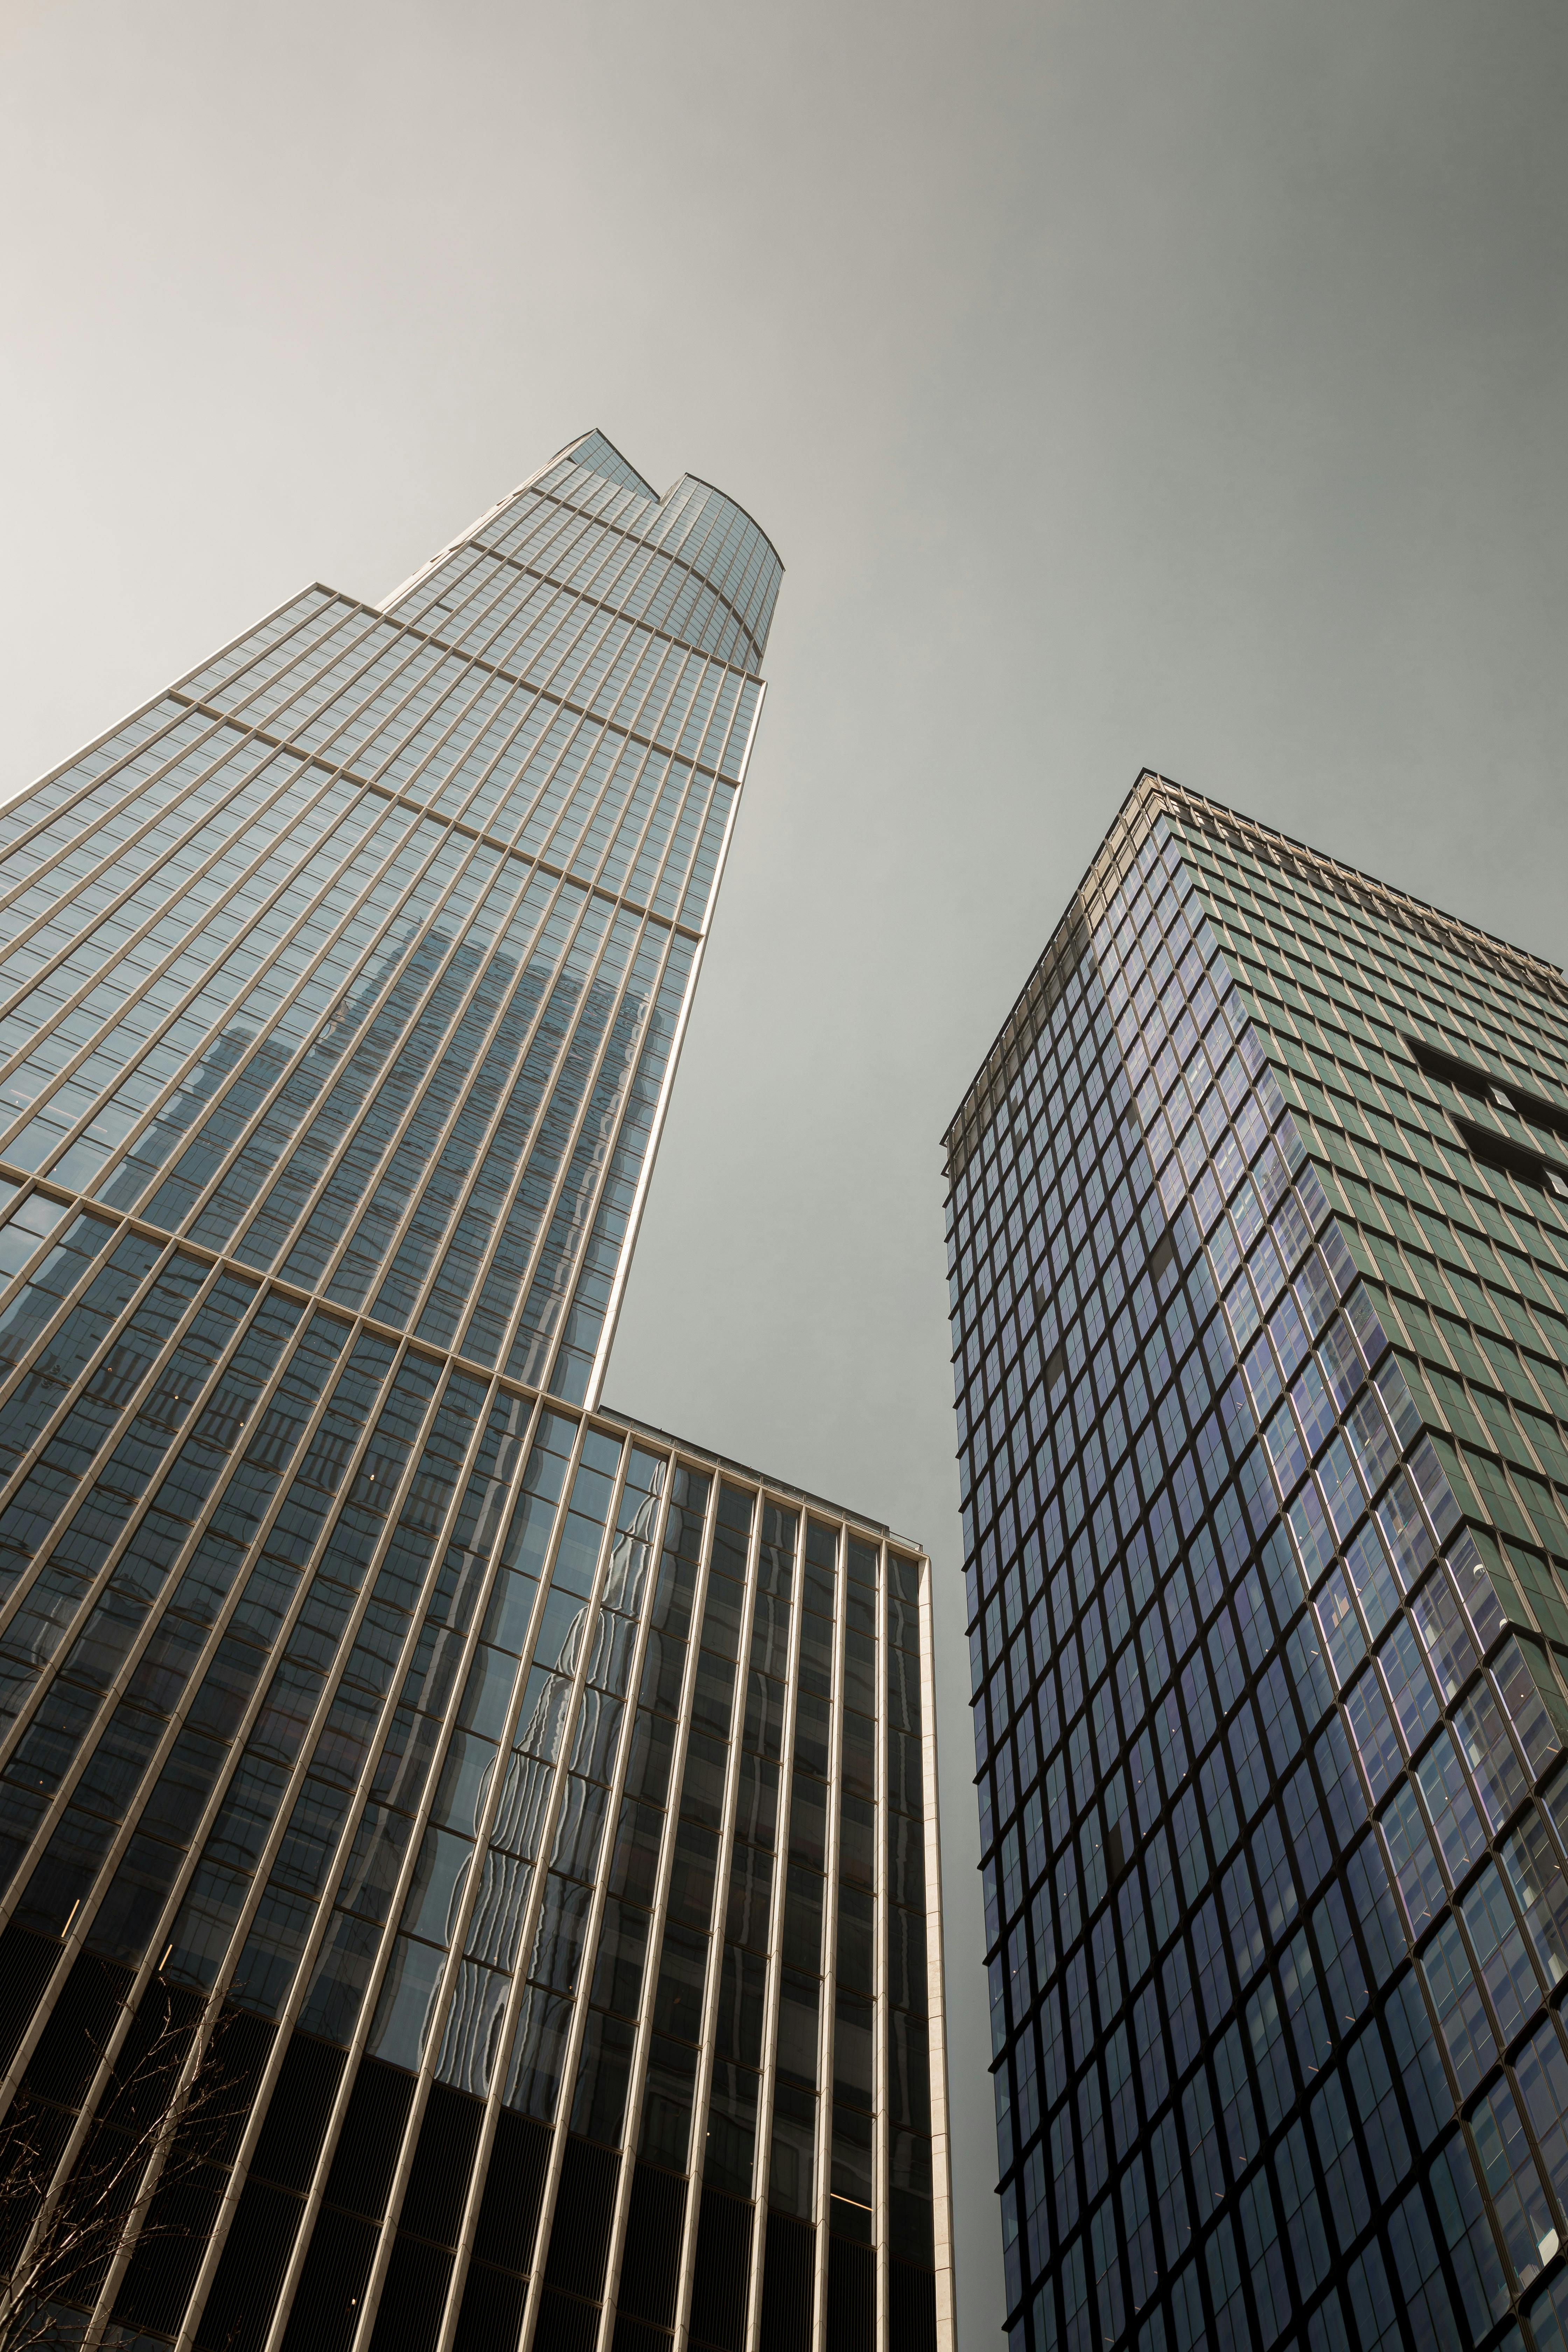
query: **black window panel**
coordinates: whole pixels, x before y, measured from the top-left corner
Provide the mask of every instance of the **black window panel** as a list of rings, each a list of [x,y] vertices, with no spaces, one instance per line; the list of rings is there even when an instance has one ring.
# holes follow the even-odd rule
[[[658,2030],[693,2042],[700,2040],[710,1948],[708,1937],[669,1925],[665,1932],[653,2018]]]
[[[843,1788],[860,1797],[872,1800],[876,1792],[876,1727],[868,1715],[847,1712],[843,1720],[840,1773]]]
[[[342,2071],[344,2052],[296,2030],[286,2049],[251,2162],[251,2175],[303,2192],[310,2186]]]
[[[58,1940],[39,1937],[13,1921],[0,1936],[0,2053],[7,2066],[33,2018],[41,1993],[61,1956]]]
[[[803,1687],[797,1700],[795,1742],[795,1763],[824,1778],[827,1776],[831,1746],[831,1706],[827,1699],[815,1696]]]
[[[430,2352],[437,2340],[453,2269],[453,2253],[399,2230],[395,2236],[381,2293],[371,2344],[372,2352]]]
[[[770,1847],[775,1844],[779,1781],[779,1766],[760,1756],[742,1754],[738,1778],[735,1835],[736,1839]]]
[[[736,1670],[733,1663],[705,1649],[700,1653],[690,1704],[692,1724],[727,1738],[732,1719]]]
[[[747,1675],[743,1743],[746,1748],[775,1761],[782,1758],[785,1700],[784,1684],[753,1669]]]
[[[725,1936],[731,1941],[762,1952],[767,1948],[774,1876],[774,1858],[767,1850],[737,1844],[732,1850],[731,1878],[725,1921]]]
[[[639,2006],[650,1914],[613,1896],[606,1899],[602,1917],[592,1998],[596,2005],[634,2017]]]
[[[787,1599],[762,1592],[755,1599],[749,1654],[751,1667],[782,1677],[786,1669],[790,1628],[790,1604]]]
[[[379,2221],[384,2213],[415,2088],[414,2076],[368,2054],[361,2059],[324,2190],[326,2203]]]
[[[532,2340],[535,2352],[595,2352],[600,2317],[598,2305],[579,2300],[555,2289],[546,2288],[542,2294]]]
[[[744,1586],[735,1576],[721,1574],[715,1562],[705,1598],[702,1628],[702,1646],[733,1660],[738,1654],[740,1631],[744,1602]]]
[[[818,1979],[801,1974],[786,1967],[781,1974],[776,2042],[776,2065],[781,2079],[805,2089],[815,2090],[817,2077],[821,1986]]]
[[[869,1997],[875,1987],[875,1898],[865,1887],[840,1883],[837,1900],[837,1926],[835,1967],[837,1982],[848,1990]]]
[[[816,2231],[809,2224],[771,2210],[767,2220],[763,2294],[761,2341],[763,2352],[812,2352]]]
[[[638,1710],[629,1750],[626,1785],[626,1795],[661,1805],[667,1802],[677,1727],[664,1717]]]
[[[763,1957],[730,1943],[724,1949],[721,1962],[715,2029],[715,2056],[754,2068],[761,2063],[766,1969]]]
[[[896,2257],[930,2266],[933,2259],[932,2157],[931,2138],[919,2132],[895,2126],[889,2134],[889,2166],[891,2250]]]
[[[278,2294],[304,2210],[303,2201],[251,2175],[243,2189],[201,2316],[195,2339],[204,2352],[258,2352],[269,2329]]]
[[[216,2092],[209,2110],[202,2116],[201,2133],[204,2154],[209,2160],[227,2165],[237,2158],[258,2089],[271,2052],[276,2030],[271,2022],[226,2007],[221,2011],[209,2043],[206,2060]]]
[[[505,2347],[515,2345],[521,2327],[528,2290],[526,2279],[490,2267],[476,2260],[470,2263],[465,2284],[455,2338],[455,2352],[505,2352]]]
[[[84,2096],[120,2019],[121,2008],[133,1980],[132,1971],[84,1952],[78,1957],[66,1978],[26,2070],[24,2084],[26,2091],[75,2108]],[[0,1961],[10,1956],[0,1951]]]
[[[228,2176],[226,2169],[207,2163],[187,2170],[181,2168],[182,2148],[176,2139],[171,2168],[175,2175],[162,2181],[147,2210],[141,2235],[115,2301],[114,2317],[134,2326],[176,2335],[226,2189]]]
[[[475,2260],[500,2269],[525,2273],[531,2267],[551,2145],[549,2128],[504,2106],[499,2113],[479,2207],[474,2245]]]
[[[700,2210],[690,2319],[691,2342],[708,2352],[743,2352],[750,2280],[753,2210],[751,2205],[705,2185]]]
[[[363,2300],[377,2243],[378,2231],[371,2221],[340,2211],[323,2208],[319,2214],[298,2283],[284,2342],[285,2352],[349,2352],[363,2308]]]
[[[721,1824],[725,1782],[730,1752],[726,1744],[692,1732],[683,1769],[680,1810],[683,1817],[717,1830]]]
[[[718,1853],[717,1835],[689,1822],[678,1824],[669,1887],[668,1917],[675,1924],[706,1930],[712,1912],[713,1882]]]
[[[826,1836],[827,1790],[825,1783],[797,1771],[793,1778],[789,1823],[789,1847],[792,1862],[803,1863],[819,1872],[825,1865]]]
[[[937,2326],[934,2274],[929,2270],[919,2270],[903,2262],[894,2261],[889,2265],[888,2288],[889,2324],[889,2342],[899,2347],[899,2352],[937,2352]]]
[[[618,2153],[567,2134],[545,2267],[546,2284],[567,2293],[595,2299],[602,2292],[616,2191],[620,2168]]]
[[[819,1874],[794,1864],[789,1868],[785,1902],[783,1949],[785,1965],[813,1971],[820,1970],[824,1880]]]
[[[831,1694],[834,1629],[831,1619],[818,1614],[809,1608],[803,1613],[799,1656],[801,1689],[825,1698]]]
[[[868,1888],[873,1883],[875,1865],[875,1808],[868,1801],[846,1792],[841,1799],[838,1864],[841,1880]]]
[[[617,2308],[627,2315],[666,2326],[673,2323],[680,2248],[685,2222],[688,2183],[639,2160],[634,2172],[617,2294]]]
[[[431,2086],[399,2215],[399,2229],[455,2249],[483,2117],[482,2102],[437,2081]]]

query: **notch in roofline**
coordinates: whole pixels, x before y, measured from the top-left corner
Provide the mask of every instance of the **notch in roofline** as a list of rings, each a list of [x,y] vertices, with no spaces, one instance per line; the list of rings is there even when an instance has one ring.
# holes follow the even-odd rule
[[[1463,1096],[1496,1111],[1512,1114],[1530,1126],[1568,1142],[1568,1112],[1542,1097],[1522,1091],[1511,1079],[1505,1083],[1489,1072],[1410,1033],[1403,1040],[1419,1068],[1428,1077],[1446,1084]],[[1458,1113],[1447,1114],[1460,1140],[1478,1161],[1534,1189],[1568,1201],[1568,1169],[1545,1154]]]

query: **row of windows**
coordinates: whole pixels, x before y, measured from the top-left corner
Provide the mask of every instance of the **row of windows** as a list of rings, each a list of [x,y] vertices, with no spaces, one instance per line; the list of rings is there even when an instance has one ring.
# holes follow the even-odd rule
[[[1307,949],[1320,971],[1358,989],[1361,975],[1370,976],[1382,1003],[1403,1002],[1420,1016],[1447,1020],[1461,1035],[1506,1054],[1522,1026],[1556,1045],[1546,1064],[1560,1056],[1564,1025],[1562,1009],[1528,961],[1456,925],[1445,925],[1439,940],[1426,928],[1425,909],[1414,908],[1396,893],[1377,889],[1379,918],[1374,924],[1341,877],[1324,870],[1317,886],[1284,869],[1261,831],[1249,849],[1239,836],[1244,829],[1231,819],[1222,835],[1193,808],[1175,806],[1170,819],[1190,869],[1200,875],[1217,921],[1238,915],[1246,931],[1292,956]]]
[[[616,519],[600,499],[583,495],[580,467],[569,457],[545,472],[501,512],[479,525],[502,547],[531,550],[542,541],[548,543],[552,567],[568,572],[567,551],[580,534],[560,512],[540,509],[560,499],[570,519],[574,509],[596,515],[600,527],[571,572],[585,593],[606,562],[595,538],[628,531],[629,556],[616,568],[632,571],[617,599],[655,625],[686,630],[699,642],[725,640],[719,600],[733,613],[757,658],[761,657],[783,570],[759,529],[721,494],[687,476],[649,514],[626,506]],[[637,549],[650,545],[668,550],[662,569],[637,561]],[[668,566],[672,556],[679,570],[692,574],[684,592]],[[710,583],[703,594],[697,593],[700,578]]]
[[[728,750],[711,745],[721,776],[542,696],[533,695],[400,629],[367,659],[363,617],[355,608],[320,641],[304,635],[290,667],[257,695],[275,702],[287,686],[297,709],[258,714],[251,698],[221,691],[203,704],[251,729],[264,720],[317,771],[327,763],[348,782],[372,784],[494,837],[519,856],[539,858],[696,928],[706,911],[705,880],[691,860],[691,844],[700,832],[722,824],[746,749],[750,708],[743,687]],[[689,692],[700,698],[725,675],[710,667]],[[341,639],[347,648],[311,672]],[[258,667],[265,667],[291,648],[271,651]]]

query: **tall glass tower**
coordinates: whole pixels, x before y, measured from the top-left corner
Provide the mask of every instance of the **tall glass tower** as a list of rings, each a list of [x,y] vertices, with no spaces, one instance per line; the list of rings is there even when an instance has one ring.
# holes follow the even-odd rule
[[[595,432],[500,504],[380,608],[313,587],[0,815],[0,2053],[9,2129],[0,2169],[7,2324],[44,2312],[52,2342],[226,2352],[786,2352],[952,2344],[927,1562],[882,1527],[600,1407],[606,1354],[755,725],[779,560],[738,506],[689,477],[660,499]]]
[[[1148,772],[1124,805],[949,1130],[950,1258],[1010,2340],[1016,2352],[1097,2348],[1562,2347],[1568,2322],[1568,983],[1547,964]]]

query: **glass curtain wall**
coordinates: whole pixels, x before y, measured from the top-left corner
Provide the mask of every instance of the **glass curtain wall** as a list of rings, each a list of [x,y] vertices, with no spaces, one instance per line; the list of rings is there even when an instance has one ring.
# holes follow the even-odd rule
[[[879,1528],[597,1410],[605,1354],[756,718],[778,558],[739,507],[689,476],[660,499],[599,435],[586,436],[378,608],[313,587],[0,814],[0,2067],[26,2189],[5,2200],[11,2274],[55,2245],[26,2294],[52,2305],[58,2341],[208,2352],[660,2352],[664,2347],[952,2345],[926,1562]],[[903,1974],[891,1985],[877,1938],[897,1918]],[[878,2084],[908,2085],[886,2121]]]
[[[1568,1967],[1568,989],[1557,971],[1150,775],[1123,811],[950,1132],[950,1255],[1010,2336],[1016,2347],[1257,2345],[1558,2347],[1566,2314],[1568,2047],[1557,2012]]]

